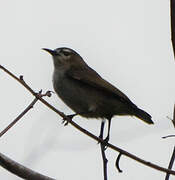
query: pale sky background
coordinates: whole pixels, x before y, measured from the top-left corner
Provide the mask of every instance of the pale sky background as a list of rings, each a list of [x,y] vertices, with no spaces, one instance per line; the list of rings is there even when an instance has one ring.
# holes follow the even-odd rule
[[[72,48],[78,52],[90,66],[94,68],[97,72],[124,92],[137,105],[152,115],[155,125],[149,126],[136,118],[128,117],[113,117],[110,142],[144,159],[167,168],[174,145],[174,138],[164,140],[160,137],[175,133],[170,120],[166,116],[172,117],[175,98],[175,63],[171,43],[170,33],[169,0],[134,0],[130,1],[116,0],[105,1],[101,0],[76,1],[44,0],[17,0],[13,1],[7,0],[1,3],[0,10],[0,50],[0,64],[6,67],[17,75],[24,75],[24,80],[35,90],[52,90],[52,76],[53,66],[51,57],[40,48],[49,48],[53,49],[64,46]],[[28,167],[41,173],[60,180],[74,179],[79,180],[103,179],[102,163],[99,145],[93,140],[79,132],[70,125],[65,127],[61,124],[62,120],[56,114],[40,103],[39,103],[6,134],[0,140],[0,152]],[[6,127],[34,98],[29,92],[5,73],[0,71],[1,90],[0,95],[0,130]],[[142,165],[126,157],[122,156],[120,163],[123,173],[118,173],[114,166],[117,153],[109,149],[106,152],[109,161],[108,166],[108,176],[110,180],[141,180],[153,179],[157,180],[164,179],[165,174]],[[74,120],[79,124],[94,134],[99,135],[100,121],[96,120],[87,120],[77,116]],[[67,114],[72,114],[71,110],[54,94],[48,101],[56,107]],[[0,167],[0,179],[15,180],[20,179]]]

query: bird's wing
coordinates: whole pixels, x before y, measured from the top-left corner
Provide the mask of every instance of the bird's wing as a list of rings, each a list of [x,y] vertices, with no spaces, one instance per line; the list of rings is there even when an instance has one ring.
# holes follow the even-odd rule
[[[130,99],[123,93],[118,89],[111,84],[105,80],[95,71],[89,67],[85,67],[83,68],[79,68],[69,69],[66,74],[68,77],[78,81],[82,83],[83,83],[87,84],[104,92],[105,93],[109,94],[113,96],[114,96],[121,101],[130,105],[136,108],[136,105],[132,103]]]

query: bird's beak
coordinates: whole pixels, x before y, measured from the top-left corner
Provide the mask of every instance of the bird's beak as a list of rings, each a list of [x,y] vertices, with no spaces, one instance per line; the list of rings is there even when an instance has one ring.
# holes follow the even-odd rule
[[[41,48],[51,54],[53,56],[57,55],[56,51],[49,49],[45,48]]]

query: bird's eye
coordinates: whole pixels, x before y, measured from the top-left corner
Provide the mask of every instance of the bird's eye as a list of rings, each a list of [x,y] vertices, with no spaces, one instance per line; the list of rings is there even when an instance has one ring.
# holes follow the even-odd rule
[[[69,56],[71,53],[67,51],[62,51],[62,52],[65,56]]]

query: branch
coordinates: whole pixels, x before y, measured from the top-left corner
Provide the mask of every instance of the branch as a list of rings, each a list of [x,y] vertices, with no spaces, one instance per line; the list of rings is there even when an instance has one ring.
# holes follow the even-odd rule
[[[168,169],[172,169],[173,164],[175,159],[175,145],[174,148],[172,156],[169,164]],[[169,180],[170,175],[171,174],[167,173],[165,179],[165,180]]]
[[[175,161],[175,145],[174,148],[171,158],[171,159],[169,163],[168,169],[172,169],[174,161]],[[174,104],[174,109],[172,122],[175,128],[175,106]],[[167,173],[166,174],[165,180],[169,180],[170,175],[171,174]],[[167,136],[164,137],[162,138],[175,137],[175,135],[171,135]]]
[[[91,133],[74,122],[62,112],[58,110],[46,101],[41,97],[36,94],[26,83],[22,81],[9,71],[7,69],[0,65],[0,68],[6,72],[8,74],[15,79],[29,91],[36,97],[44,104],[49,108],[55,112],[55,113],[59,114],[62,118],[67,120],[70,124],[83,133],[92,138],[98,142],[103,143],[108,147],[112,149],[121,153],[121,154],[126,156],[130,158],[147,166],[160,171],[165,172],[170,174],[175,175],[175,171],[168,169],[162,167],[148,161],[146,161],[124,150],[112,144],[104,142],[102,139],[96,136]]]
[[[173,118],[172,122],[174,126],[175,129],[175,104],[174,107]]]
[[[18,118],[14,118],[16,119],[8,125],[5,129],[0,132],[0,137],[3,135],[12,127],[27,113],[32,107],[33,109],[33,106],[38,100],[36,97],[32,102],[21,114],[16,117]]]
[[[107,166],[108,160],[107,160],[105,152],[106,148],[105,144],[104,143],[100,143],[101,152],[102,156],[103,164],[103,170],[104,180],[107,180]],[[105,122],[103,121],[102,120],[101,125],[100,136],[99,136],[103,141],[104,128]]]
[[[163,139],[171,137],[175,137],[175,135],[169,135],[162,137]]]
[[[107,160],[105,152],[106,148],[105,150],[105,144],[101,143],[100,144],[102,157],[103,163],[103,170],[104,180],[107,180],[107,168],[108,158]]]
[[[173,49],[174,55],[175,58],[175,10],[174,12],[175,8],[175,0],[171,0],[170,3],[170,7],[171,21],[171,37]]]
[[[122,155],[122,153],[119,153],[118,157],[117,157],[115,165],[118,171],[118,172],[122,173],[123,171],[120,169],[119,162]]]
[[[175,8],[175,0],[171,0],[170,3],[170,10],[171,26],[171,37],[173,49],[174,55],[174,59],[175,57],[175,10],[174,12]],[[171,157],[170,163],[169,164],[168,169],[172,169],[173,164],[175,159],[175,146],[174,148],[173,153]],[[175,129],[175,104],[174,106],[173,118],[172,122],[174,126]],[[167,173],[165,179],[165,180],[169,180],[170,175],[171,174]],[[175,135],[170,135],[163,138],[169,137],[173,137]]]
[[[24,111],[15,118],[15,120],[10,123],[4,130],[0,132],[0,137],[2,137],[2,135],[3,135],[11,128],[26,114],[30,109],[32,109],[35,104],[38,100],[38,98],[35,98]],[[37,92],[37,95],[43,97],[43,96],[47,96],[50,97],[51,95],[51,91],[47,91],[45,94],[41,94],[42,92],[42,90],[40,90],[38,94]],[[21,80],[21,77],[20,78]]]
[[[55,179],[45,176],[26,167],[14,161],[1,153],[0,154],[0,165],[12,173],[24,179],[33,180],[55,180]]]
[[[173,118],[172,120],[170,117],[166,117],[169,119],[170,119],[173,124],[173,125],[175,129],[175,105],[174,105]],[[165,139],[166,138],[172,137],[175,137],[175,135],[169,135],[161,137]]]

